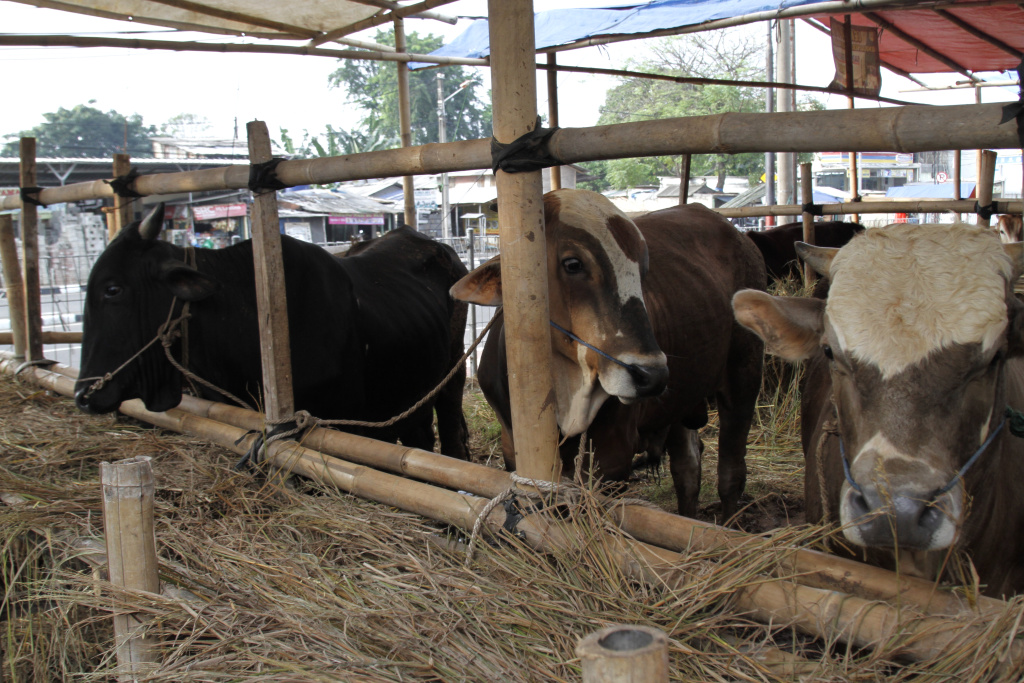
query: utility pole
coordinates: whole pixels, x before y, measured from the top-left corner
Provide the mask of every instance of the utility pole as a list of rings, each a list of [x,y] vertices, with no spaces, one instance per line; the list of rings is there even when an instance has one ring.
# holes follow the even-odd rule
[[[442,196],[441,219],[441,235],[443,239],[450,237],[449,222],[449,197],[448,193],[449,185],[448,173],[441,173],[441,192]],[[446,141],[446,125],[444,104],[445,100],[443,93],[444,74],[439,69],[437,76],[438,115],[439,137],[439,143],[444,144]]]
[[[765,204],[770,206],[776,204],[775,180],[775,152],[765,152]],[[775,76],[774,71],[774,36],[772,23],[767,21],[768,29],[768,38],[766,56],[766,81],[773,81]],[[766,112],[772,114],[775,110],[775,93],[773,88],[769,87],[766,90]],[[765,220],[765,227],[773,226],[775,222],[775,216],[767,216]]]

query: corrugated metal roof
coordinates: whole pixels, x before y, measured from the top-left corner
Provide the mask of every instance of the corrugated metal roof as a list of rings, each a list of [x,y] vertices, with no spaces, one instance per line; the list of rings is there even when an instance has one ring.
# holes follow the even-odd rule
[[[331,190],[303,190],[292,192],[282,192],[278,195],[281,206],[289,204],[299,210],[311,213],[336,215],[347,214],[399,213],[402,209],[392,202],[363,197],[343,191]]]

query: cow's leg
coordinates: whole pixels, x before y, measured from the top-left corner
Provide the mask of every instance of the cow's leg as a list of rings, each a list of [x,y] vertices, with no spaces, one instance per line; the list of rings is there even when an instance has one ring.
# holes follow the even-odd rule
[[[716,395],[719,412],[719,432],[718,487],[722,508],[722,523],[729,521],[738,511],[740,498],[745,488],[746,476],[745,452],[749,430],[752,423],[761,381],[763,354],[763,346],[759,338],[735,324],[733,332],[725,380]]]
[[[433,427],[433,411],[428,405],[407,418],[401,423],[401,430],[399,436],[401,443],[405,446],[432,452],[434,448],[435,438]]]
[[[681,516],[696,517],[698,507],[701,482],[701,458],[703,446],[697,430],[687,428],[681,424],[677,423],[671,426],[666,441],[666,447],[669,453],[669,463],[677,498],[678,511]]]

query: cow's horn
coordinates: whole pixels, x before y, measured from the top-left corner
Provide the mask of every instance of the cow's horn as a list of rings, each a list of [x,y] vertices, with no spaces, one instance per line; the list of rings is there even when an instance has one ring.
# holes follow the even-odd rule
[[[1012,276],[1010,282],[1015,282],[1024,272],[1024,242],[1015,242],[1002,245],[1005,252],[1011,259],[1012,265]]]
[[[798,241],[795,244],[795,249],[798,256],[811,266],[819,275],[828,277],[832,261],[840,249],[834,248],[830,248],[817,246]]]
[[[140,237],[147,240],[152,240],[157,238],[163,225],[164,215],[165,209],[162,201],[148,214],[142,220],[139,225],[138,230]]]

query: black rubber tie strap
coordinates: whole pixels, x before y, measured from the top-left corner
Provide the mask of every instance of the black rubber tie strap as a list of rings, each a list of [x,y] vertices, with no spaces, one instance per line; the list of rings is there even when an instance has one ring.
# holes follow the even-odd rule
[[[553,155],[548,148],[549,138],[560,128],[556,127],[548,129],[541,127],[541,120],[539,115],[534,129],[508,144],[502,144],[492,137],[491,143],[492,169],[496,173],[499,169],[509,173],[515,173],[537,171],[548,167],[564,165],[562,161]]]
[[[978,217],[984,220],[988,220],[997,213],[997,206],[995,202],[982,206],[976,201],[974,207],[974,211]]]
[[[1003,124],[1015,119],[1017,124],[1017,128],[1018,140],[1021,148],[1024,148],[1024,59],[1022,59],[1020,64],[1016,68],[1018,75],[1018,79],[1021,86],[1019,93],[1019,101],[1007,104],[1002,108],[1003,116],[999,123]]]
[[[288,185],[280,181],[276,173],[276,167],[286,159],[275,157],[266,162],[250,165],[250,169],[248,187],[251,192],[258,195],[272,192],[289,187]]]
[[[116,195],[123,198],[139,198],[144,196],[133,189],[134,182],[140,175],[137,169],[133,168],[126,174],[117,177],[111,180],[103,181],[109,184]]]
[[[813,216],[823,216],[823,205],[810,202],[802,205],[802,212],[809,213]]]
[[[31,204],[36,206],[45,207],[46,205],[39,201],[37,194],[45,188],[39,187],[20,187],[20,198],[23,203]]]

